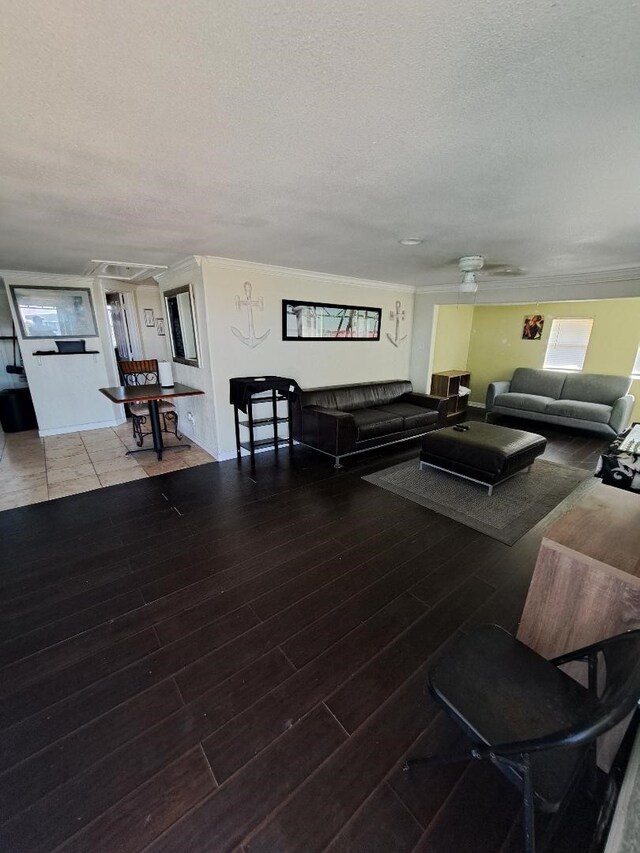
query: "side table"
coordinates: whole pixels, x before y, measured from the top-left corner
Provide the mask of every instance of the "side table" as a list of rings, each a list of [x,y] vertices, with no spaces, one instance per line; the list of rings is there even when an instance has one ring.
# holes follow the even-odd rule
[[[278,376],[264,376],[260,377],[238,377],[230,379],[230,401],[234,408],[234,414],[237,460],[241,464],[241,449],[249,450],[252,471],[255,471],[255,449],[273,447],[276,453],[281,445],[288,445],[290,454],[293,448],[291,417],[291,404],[300,390],[296,381],[290,378]],[[256,439],[255,434],[256,427],[273,427],[273,434],[267,438]],[[269,404],[267,412],[258,417],[254,417],[254,406]],[[288,423],[288,433],[286,437],[280,435],[278,430],[281,423]],[[278,408],[278,402],[287,402],[286,414],[281,413]],[[242,441],[240,431],[242,427],[248,431],[248,440]],[[247,420],[240,420],[240,412],[247,414]]]

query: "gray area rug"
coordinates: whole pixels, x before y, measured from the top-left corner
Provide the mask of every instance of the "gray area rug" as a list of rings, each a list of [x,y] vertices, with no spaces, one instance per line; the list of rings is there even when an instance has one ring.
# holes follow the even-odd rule
[[[419,462],[415,459],[364,477],[369,482],[464,524],[506,544],[511,545],[569,496],[565,510],[597,481],[589,471],[536,459],[530,473],[522,472],[494,488],[493,495],[489,497],[486,487],[432,468],[419,469]]]

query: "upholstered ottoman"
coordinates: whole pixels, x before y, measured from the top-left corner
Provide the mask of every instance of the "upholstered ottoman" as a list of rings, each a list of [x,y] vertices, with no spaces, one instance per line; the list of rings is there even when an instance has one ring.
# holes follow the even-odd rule
[[[544,452],[547,439],[537,434],[486,423],[472,422],[464,425],[469,429],[460,432],[454,427],[446,427],[423,436],[419,467],[430,466],[486,485],[490,496],[494,486],[531,465],[537,456]]]

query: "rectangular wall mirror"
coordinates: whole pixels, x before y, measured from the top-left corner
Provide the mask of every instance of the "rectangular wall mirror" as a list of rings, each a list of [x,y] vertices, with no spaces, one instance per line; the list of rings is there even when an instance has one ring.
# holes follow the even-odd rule
[[[381,308],[288,300],[282,300],[283,341],[299,340],[376,341],[380,339]]]
[[[191,284],[164,292],[164,296],[173,361],[192,366],[199,367],[198,340],[193,294]]]

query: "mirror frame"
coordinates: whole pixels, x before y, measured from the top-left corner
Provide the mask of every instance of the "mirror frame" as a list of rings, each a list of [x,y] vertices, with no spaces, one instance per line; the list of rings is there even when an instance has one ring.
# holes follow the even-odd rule
[[[173,363],[174,362],[194,367],[200,367],[200,356],[199,339],[194,300],[193,288],[191,284],[187,284],[182,286],[168,290],[163,293],[164,300],[167,330],[169,337]],[[187,358],[176,355],[173,329],[170,319],[168,300],[183,293],[189,293],[190,311],[194,334],[196,354],[196,358]]]
[[[36,339],[61,339],[99,337],[95,311],[92,296],[91,288],[81,287],[70,287],[51,285],[10,285],[10,291],[23,340]],[[50,292],[54,291],[70,296],[81,298],[87,312],[87,326],[64,333],[57,333],[50,329],[44,334],[32,334],[26,323],[26,317],[23,311],[24,307],[21,301],[27,300],[31,294],[35,300],[39,298],[42,291]]]
[[[360,341],[371,342],[380,340],[382,317],[382,309],[378,307],[366,306],[360,306],[330,303],[316,301],[312,302],[302,300],[282,299],[282,340],[302,342],[313,341],[355,342]],[[345,311],[362,312],[373,315],[371,319],[375,319],[375,333],[371,335],[351,335],[347,336],[329,335],[320,336],[316,335],[305,335],[301,336],[289,334],[288,329],[289,306],[304,306],[317,309],[327,308],[338,309]]]

